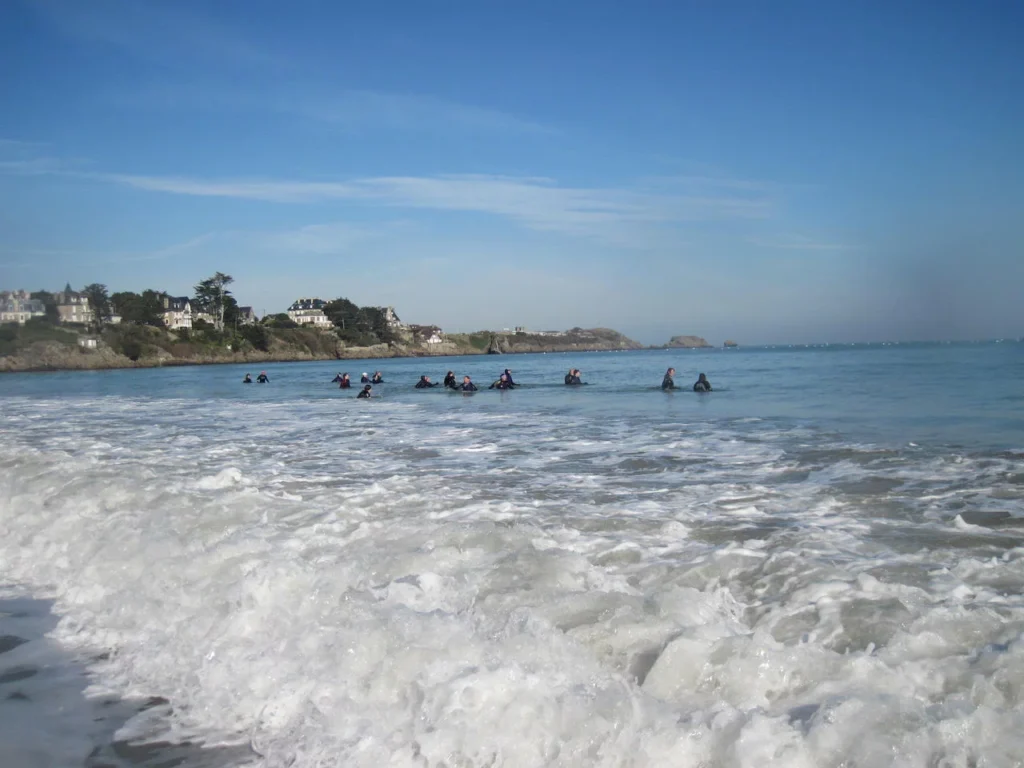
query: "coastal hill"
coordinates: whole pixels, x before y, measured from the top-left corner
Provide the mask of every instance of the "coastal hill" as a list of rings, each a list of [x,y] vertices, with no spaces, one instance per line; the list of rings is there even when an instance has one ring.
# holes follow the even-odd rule
[[[712,345],[707,342],[704,338],[698,336],[688,335],[673,336],[665,346],[665,348],[684,348],[689,349],[702,348],[712,348]]]
[[[276,327],[272,324],[259,324],[222,332],[210,328],[185,334],[147,325],[126,324],[110,325],[98,333],[84,326],[54,325],[35,318],[24,325],[0,325],[0,372],[98,369],[222,363],[247,363],[456,355],[642,349],[642,345],[611,329],[573,329],[563,332],[505,332],[481,331],[470,334],[438,334],[434,328],[413,326],[399,330],[387,343],[362,344],[343,339],[333,328]]]

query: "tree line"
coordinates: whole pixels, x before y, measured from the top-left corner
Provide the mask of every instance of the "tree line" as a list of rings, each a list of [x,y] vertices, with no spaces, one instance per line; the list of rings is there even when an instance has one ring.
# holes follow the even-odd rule
[[[120,316],[121,324],[167,328],[164,320],[166,292],[148,289],[141,292],[123,291],[110,294],[105,284],[91,283],[78,292],[87,297],[92,314],[91,325],[98,331],[108,324],[114,315]],[[193,285],[193,295],[188,298],[194,313],[207,315],[213,319],[212,324],[202,319],[193,319],[193,331],[207,332],[214,331],[224,335],[229,329],[245,337],[259,349],[268,348],[265,330],[253,331],[251,326],[240,326],[239,305],[228,286],[235,281],[232,276],[219,271]],[[322,311],[333,325],[336,335],[342,340],[353,345],[364,346],[398,341],[398,336],[388,323],[385,309],[378,307],[361,307],[343,296],[326,303]],[[30,297],[43,301],[46,313],[43,322],[58,324],[57,294],[37,290]],[[286,312],[263,317],[261,324],[267,328],[285,329],[299,327]],[[71,292],[70,284],[64,290]]]

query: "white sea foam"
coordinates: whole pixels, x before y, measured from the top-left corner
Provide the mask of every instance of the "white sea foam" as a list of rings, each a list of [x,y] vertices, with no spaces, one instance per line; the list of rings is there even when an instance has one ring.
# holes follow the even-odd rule
[[[130,719],[121,735],[251,745],[256,762],[270,766],[923,766],[1015,765],[1024,751],[1024,547],[1007,511],[1020,500],[1010,474],[1014,459],[896,452],[748,420],[730,427],[552,414],[533,419],[384,401],[341,415],[331,402],[216,404],[122,398],[77,402],[10,400],[0,457],[0,575],[36,597],[51,597],[60,620],[48,635],[60,649],[88,662],[94,694],[165,698],[169,706]],[[65,724],[82,738],[60,748],[90,741],[85,721]],[[8,731],[14,742],[42,736]]]

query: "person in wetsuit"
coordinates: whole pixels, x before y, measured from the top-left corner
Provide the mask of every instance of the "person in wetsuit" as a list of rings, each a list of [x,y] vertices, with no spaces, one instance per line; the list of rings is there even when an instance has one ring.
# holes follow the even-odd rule
[[[347,389],[351,387],[350,377],[348,373],[342,373],[339,382],[339,388]]]
[[[339,372],[332,380],[331,383],[340,383],[342,379],[342,373]]]
[[[472,382],[470,377],[467,375],[463,377],[463,383],[457,388],[461,391],[477,391],[478,389],[476,385]]]
[[[697,381],[693,386],[693,390],[696,392],[711,392],[712,388],[710,383],[704,373],[700,373]]]
[[[443,381],[444,386],[447,388],[456,389],[457,387],[456,378],[454,372],[450,370],[447,373]]]
[[[361,391],[357,394],[357,399],[372,398],[372,384],[366,384]]]
[[[498,380],[494,381],[490,386],[489,389],[509,390],[514,388],[507,374],[502,373]]]
[[[564,385],[572,385],[574,376],[576,373],[576,369],[571,368],[565,376],[564,379]]]
[[[256,380],[256,382],[261,384],[270,382],[267,376],[265,372],[261,371]]]
[[[675,373],[675,369],[670,367],[666,372],[661,385],[661,390],[670,390],[675,389],[675,386],[673,377]]]
[[[370,382],[374,384],[379,384],[383,383],[382,375],[380,371],[375,371],[375,372]]]
[[[253,383],[250,373],[246,373],[244,378],[241,383]]]
[[[368,373],[364,372],[363,372],[361,376],[361,378],[360,383],[365,384],[370,383],[370,379]]]
[[[504,369],[504,374],[507,379],[510,389],[518,386],[513,379],[511,369]]]
[[[584,384],[581,379],[581,371],[578,369],[574,369],[571,373],[569,379],[566,383],[573,386],[579,386]]]
[[[422,375],[420,379],[415,386],[416,389],[432,388],[439,385],[435,383],[431,382],[429,376]]]

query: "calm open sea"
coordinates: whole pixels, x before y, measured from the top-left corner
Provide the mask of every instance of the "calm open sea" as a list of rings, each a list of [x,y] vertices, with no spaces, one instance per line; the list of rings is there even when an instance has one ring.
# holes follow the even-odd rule
[[[269,385],[241,385],[246,366],[0,375],[0,766],[486,766],[1016,766],[1024,751],[1024,343],[990,343],[564,354],[268,365]],[[420,374],[467,373],[484,387],[508,366],[522,388],[465,395],[411,389]],[[384,371],[380,398],[365,402],[329,383],[336,372]],[[580,367],[589,386],[569,389],[560,383],[568,367]],[[683,391],[663,394],[657,387],[670,364]],[[701,371],[717,390],[704,396],[687,391]]]

